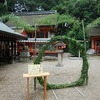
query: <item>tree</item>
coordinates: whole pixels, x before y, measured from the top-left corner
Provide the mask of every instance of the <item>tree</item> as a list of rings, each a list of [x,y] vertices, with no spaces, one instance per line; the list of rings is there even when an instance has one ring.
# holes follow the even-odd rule
[[[6,14],[8,14],[8,11],[7,2],[2,2],[4,3],[0,3],[0,16]]]
[[[41,23],[47,25],[52,25],[50,26],[55,25],[57,29],[55,36],[56,35],[57,37],[57,35],[61,36],[65,35],[69,37],[77,40],[82,40],[80,41],[84,42],[84,38],[86,40],[88,40],[88,36],[85,32],[83,35],[83,31],[82,22],[81,22],[74,17],[69,16],[71,15],[61,14],[63,15],[57,14],[53,14],[55,15],[50,15],[35,21],[36,24]],[[70,45],[69,44],[69,49],[72,54],[76,56],[78,56],[77,46],[76,48],[71,45],[73,44],[69,43]],[[85,37],[84,36],[85,33]]]
[[[100,10],[100,1],[98,0],[69,0],[65,1],[63,0],[59,0],[60,3],[55,7],[54,8],[55,10],[56,8],[58,12],[62,14],[65,13],[70,14],[70,15],[75,17],[81,20],[84,19],[85,19],[85,22],[88,23],[89,23],[95,19],[100,16],[100,12],[99,14]]]
[[[68,14],[81,20],[84,19],[85,19],[85,23],[86,22],[85,24],[88,24],[89,23],[95,19],[100,16],[100,0],[48,0],[48,3],[47,0],[20,0],[20,3],[25,6],[26,11],[31,11],[46,10],[44,11],[53,10],[57,10],[58,13],[63,14]],[[7,3],[9,11],[14,11],[14,5],[16,1],[17,0],[7,0]]]
[[[42,7],[42,10],[48,11],[46,10],[51,10],[52,7],[56,5],[58,1],[56,0],[47,0],[49,1],[45,0],[17,0],[18,1],[23,5],[24,5],[28,12],[29,11],[35,11],[40,10],[37,8]],[[14,11],[14,6],[16,2],[16,0],[11,0],[7,0],[8,4],[8,7],[10,11]]]

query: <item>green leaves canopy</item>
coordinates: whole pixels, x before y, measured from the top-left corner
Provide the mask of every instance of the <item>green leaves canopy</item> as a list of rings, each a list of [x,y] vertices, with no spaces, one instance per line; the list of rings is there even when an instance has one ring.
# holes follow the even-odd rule
[[[56,9],[57,9],[58,13],[62,14],[65,13],[70,14],[70,15],[75,17],[79,19],[85,19],[86,21],[86,23],[88,23],[92,21],[98,17],[100,16],[100,1],[98,0],[65,0],[67,1],[63,0],[59,0],[59,4],[53,8]]]

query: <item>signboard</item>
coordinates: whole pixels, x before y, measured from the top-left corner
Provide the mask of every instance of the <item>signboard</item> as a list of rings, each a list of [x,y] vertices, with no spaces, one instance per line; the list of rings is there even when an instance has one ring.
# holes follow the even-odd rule
[[[32,65],[28,65],[28,74],[32,74],[30,75],[34,74],[38,74],[43,72],[43,70],[42,66],[39,65],[41,64],[30,64]]]

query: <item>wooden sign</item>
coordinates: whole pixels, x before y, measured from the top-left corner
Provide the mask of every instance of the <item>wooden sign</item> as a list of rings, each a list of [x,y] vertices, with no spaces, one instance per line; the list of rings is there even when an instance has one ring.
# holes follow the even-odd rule
[[[40,67],[40,64],[30,64],[32,65],[28,65],[28,74],[36,74],[43,73],[43,69],[41,65]]]

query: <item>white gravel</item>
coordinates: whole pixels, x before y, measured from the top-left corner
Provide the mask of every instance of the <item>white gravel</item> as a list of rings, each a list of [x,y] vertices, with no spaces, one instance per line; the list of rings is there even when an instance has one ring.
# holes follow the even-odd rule
[[[52,90],[48,90],[47,93],[47,100],[100,100],[100,56],[92,56],[88,58],[89,66],[90,64],[89,73],[89,80],[88,85],[84,85],[84,86],[68,88]],[[27,73],[27,66],[29,63],[17,62],[17,63],[6,65],[0,65],[0,100],[27,100],[27,94],[26,79],[22,77],[24,73]],[[42,67],[43,66],[44,73],[46,71],[50,72],[50,76],[48,78],[48,82],[51,83],[60,84],[68,82],[77,80],[79,77],[81,72],[82,64],[82,59],[70,57],[69,59],[68,54],[64,54],[63,63],[62,61],[63,66],[61,67],[56,66],[57,64],[57,60],[53,60],[43,61],[41,64]],[[34,92],[34,87],[32,79],[31,80],[30,86],[31,88],[31,100],[43,100],[43,87],[39,84],[37,82],[37,88]],[[29,62],[31,63],[33,62]]]

